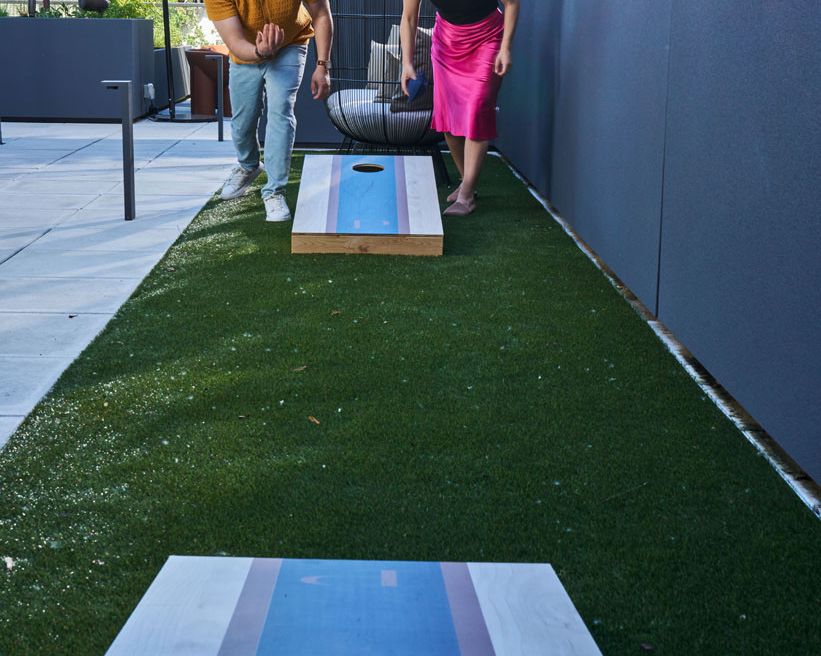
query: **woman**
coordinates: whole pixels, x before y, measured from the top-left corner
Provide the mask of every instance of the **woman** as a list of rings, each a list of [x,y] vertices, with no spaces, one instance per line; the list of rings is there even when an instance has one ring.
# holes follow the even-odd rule
[[[497,0],[431,0],[438,9],[431,53],[434,76],[434,101],[432,129],[443,132],[462,179],[460,186],[447,198],[453,204],[443,212],[448,216],[467,216],[476,208],[475,192],[480,172],[488,151],[489,141],[496,137],[496,100],[501,83],[511,66],[511,48],[519,13],[519,0],[502,0],[505,7],[504,14],[499,10]],[[416,79],[414,55],[421,0],[404,0],[401,30],[403,69],[401,80],[403,91],[409,96],[408,81]]]

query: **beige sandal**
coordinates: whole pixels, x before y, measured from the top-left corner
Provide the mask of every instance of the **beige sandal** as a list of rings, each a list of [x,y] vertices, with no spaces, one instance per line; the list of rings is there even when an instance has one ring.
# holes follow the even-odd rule
[[[457,201],[449,207],[443,213],[444,216],[451,216],[462,217],[470,215],[476,208],[476,204],[474,201],[466,202]]]
[[[459,193],[461,189],[461,182],[456,188],[445,200],[449,203],[453,203],[458,200]],[[478,192],[474,192],[474,198],[478,198]]]

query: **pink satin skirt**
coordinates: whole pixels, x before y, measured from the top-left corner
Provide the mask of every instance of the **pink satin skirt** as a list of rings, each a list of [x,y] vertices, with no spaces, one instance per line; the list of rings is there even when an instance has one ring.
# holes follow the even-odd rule
[[[431,127],[435,130],[479,141],[491,140],[497,137],[496,120],[496,102],[502,79],[494,73],[494,64],[501,46],[504,30],[504,18],[501,11],[496,11],[480,22],[467,25],[456,25],[448,22],[437,15],[432,41],[432,59],[434,78],[434,103]]]

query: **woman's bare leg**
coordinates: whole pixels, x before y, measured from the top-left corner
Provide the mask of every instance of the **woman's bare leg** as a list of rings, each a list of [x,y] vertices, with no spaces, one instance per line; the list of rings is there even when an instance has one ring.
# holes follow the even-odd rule
[[[474,196],[483,164],[488,152],[489,145],[489,141],[477,141],[466,138],[464,150],[464,168],[463,179],[459,194],[458,201],[467,204],[472,204],[474,201]]]
[[[466,141],[464,137],[457,137],[449,133],[445,133],[445,138],[451,153],[453,159],[459,172],[461,178],[464,178],[465,172],[465,143]]]

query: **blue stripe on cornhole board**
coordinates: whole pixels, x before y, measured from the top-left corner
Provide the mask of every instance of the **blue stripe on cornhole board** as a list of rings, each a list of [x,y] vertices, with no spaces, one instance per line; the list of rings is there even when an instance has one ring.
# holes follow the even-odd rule
[[[439,563],[372,561],[286,560],[282,563],[257,652],[258,656],[316,656],[326,654],[337,656],[420,656],[459,656],[460,652]]]
[[[341,158],[341,172],[339,184],[336,234],[399,234],[398,206],[396,187],[396,163],[394,157],[384,156],[370,156],[366,158],[348,157]],[[355,164],[377,164],[384,167],[383,171],[372,173],[357,172],[352,168]]]

